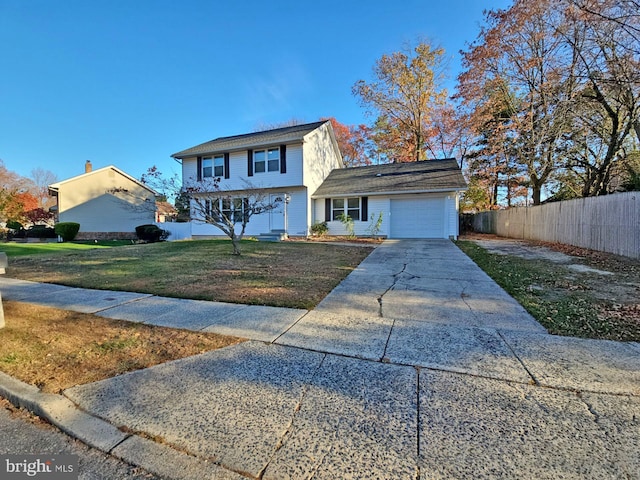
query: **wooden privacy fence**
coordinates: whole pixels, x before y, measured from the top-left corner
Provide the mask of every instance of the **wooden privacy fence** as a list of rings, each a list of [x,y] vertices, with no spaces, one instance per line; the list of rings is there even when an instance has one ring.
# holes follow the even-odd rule
[[[481,212],[473,216],[473,227],[476,232],[491,233],[505,237],[562,243],[636,258],[640,258],[640,192],[626,192],[605,196],[584,198],[552,203],[534,207],[519,207],[506,210]]]

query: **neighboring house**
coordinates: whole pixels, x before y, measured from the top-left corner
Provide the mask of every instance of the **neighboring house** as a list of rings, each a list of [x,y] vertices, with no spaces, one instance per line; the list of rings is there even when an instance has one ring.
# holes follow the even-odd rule
[[[57,204],[53,209],[56,213],[56,222],[75,222],[80,224],[80,232],[77,238],[135,238],[135,226],[153,223],[155,219],[155,191],[113,165],[93,171],[91,162],[87,161],[84,174],[49,185],[49,194],[57,198]]]
[[[290,198],[289,203],[279,202],[279,207],[264,214],[252,217],[247,226],[245,235],[257,235],[264,233],[284,231],[293,236],[307,236],[314,221],[312,195],[332,170],[343,168],[342,158],[329,120],[241,135],[219,138],[174,154],[174,158],[182,163],[183,186],[188,187],[203,181],[219,178],[219,187],[233,197],[240,199],[247,190],[247,181],[251,186],[264,190],[272,200]],[[211,225],[192,222],[192,237],[222,236],[222,232]],[[219,205],[220,210],[224,210],[224,205]]]
[[[159,223],[172,222],[176,221],[178,214],[177,209],[172,205],[168,202],[164,201],[156,201],[155,222]]]
[[[355,235],[370,235],[382,213],[382,220],[378,234],[391,238],[458,238],[458,209],[460,192],[466,190],[466,183],[455,158],[405,163],[386,164],[333,170],[312,196],[315,203],[314,218],[318,221],[326,221],[331,234],[343,235],[347,233],[344,225],[339,219],[340,214],[347,213],[354,221]]]
[[[241,198],[247,190],[247,181],[255,188],[265,189],[273,200],[290,197],[290,202],[268,213],[250,218],[245,234],[253,236],[272,231],[285,231],[292,236],[308,236],[312,224],[327,221],[330,234],[341,235],[348,233],[339,217],[343,212],[353,218],[355,235],[371,235],[373,227],[382,213],[382,220],[377,234],[391,238],[456,238],[458,234],[458,205],[460,192],[466,189],[466,183],[455,159],[435,160],[350,168],[345,168],[330,122],[325,121],[236,136],[219,138],[174,154],[175,159],[182,162],[183,186],[204,185],[203,180],[218,178],[220,188],[234,198]],[[192,222],[192,237],[223,236],[222,232],[210,225]],[[219,210],[226,209],[222,203]]]

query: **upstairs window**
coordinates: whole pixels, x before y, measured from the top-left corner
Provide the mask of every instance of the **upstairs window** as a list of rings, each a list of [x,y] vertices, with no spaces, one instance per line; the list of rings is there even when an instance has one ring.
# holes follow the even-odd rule
[[[212,157],[202,157],[202,178],[222,177],[225,176],[225,162],[224,155],[220,154]]]
[[[280,172],[280,148],[269,148],[271,149],[258,150],[254,151],[254,173],[275,172]]]
[[[225,176],[224,168],[225,166],[224,155],[216,155],[215,157],[214,155],[214,160],[213,164],[214,174],[215,177],[221,177]]]
[[[209,178],[213,176],[213,161],[212,157],[203,157],[202,160],[202,178]]]

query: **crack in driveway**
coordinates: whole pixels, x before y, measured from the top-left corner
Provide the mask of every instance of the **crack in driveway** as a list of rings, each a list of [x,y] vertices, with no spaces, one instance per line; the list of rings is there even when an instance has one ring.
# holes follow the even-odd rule
[[[383,306],[383,297],[390,291],[394,289],[401,276],[406,273],[406,270],[408,266],[408,263],[404,263],[402,269],[398,272],[393,275],[393,282],[382,294],[378,296],[377,301],[379,305],[379,317],[384,319]],[[416,275],[407,273],[408,277],[408,280],[412,280],[420,277]]]

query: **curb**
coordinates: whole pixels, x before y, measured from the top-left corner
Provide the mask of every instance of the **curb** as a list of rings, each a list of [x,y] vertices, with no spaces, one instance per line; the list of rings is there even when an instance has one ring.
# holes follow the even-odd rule
[[[34,386],[27,384],[0,371],[0,395],[19,408],[23,408],[46,420],[65,433],[89,446],[163,478],[179,480],[247,480],[244,476],[237,474],[211,462],[178,451],[166,445],[160,444],[136,435],[124,433],[111,424],[79,409],[68,399],[61,395],[44,393]]]

